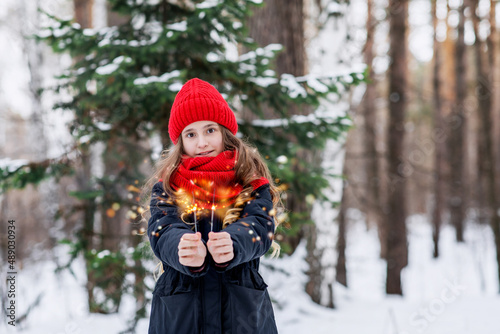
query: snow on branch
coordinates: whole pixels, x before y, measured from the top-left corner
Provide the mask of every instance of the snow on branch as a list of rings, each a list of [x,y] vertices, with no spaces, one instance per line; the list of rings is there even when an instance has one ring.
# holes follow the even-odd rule
[[[98,67],[95,71],[97,74],[104,75],[108,75],[112,73],[117,70],[122,63],[128,63],[132,62],[132,58],[123,56],[120,56],[115,58],[112,62],[103,66]]]
[[[0,159],[0,169],[5,170],[9,172],[13,172],[18,169],[26,165],[28,165],[29,161],[24,159],[11,159],[7,157],[8,158],[4,158]]]
[[[206,9],[218,6],[221,2],[220,0],[207,0],[203,2],[196,5],[197,8],[200,9]]]
[[[285,127],[292,123],[293,124],[298,124],[311,123],[315,125],[319,125],[325,121],[331,121],[336,120],[329,116],[321,116],[316,113],[312,113],[308,115],[294,115],[289,119],[285,118],[277,119],[259,119],[251,121],[250,123],[252,126],[264,128],[272,128]],[[238,120],[238,124],[244,124],[244,121]]]
[[[170,24],[169,23],[166,27],[171,30],[178,31],[182,32],[187,31],[187,21],[184,20],[182,21]]]
[[[289,96],[293,99],[297,98],[299,95],[303,97],[307,97],[307,93],[305,89],[299,84],[294,76],[290,74],[282,74],[280,82],[281,86],[285,87],[289,90],[288,91]]]
[[[274,53],[278,52],[279,51],[283,49],[282,45],[278,44],[269,44],[263,48],[259,48],[254,51],[251,51],[240,56],[239,56],[238,60],[242,62],[248,60],[257,58],[257,56],[261,56],[263,57],[270,58],[274,57]]]
[[[151,83],[162,82],[167,82],[171,80],[172,78],[176,78],[180,76],[180,71],[176,70],[168,73],[165,73],[159,77],[157,76],[153,76],[135,79],[134,82],[135,85],[146,85]]]

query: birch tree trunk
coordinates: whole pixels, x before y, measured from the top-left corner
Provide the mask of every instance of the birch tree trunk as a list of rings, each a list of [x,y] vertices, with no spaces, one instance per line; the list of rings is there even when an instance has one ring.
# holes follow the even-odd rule
[[[44,118],[41,99],[40,91],[42,87],[42,78],[41,67],[43,63],[43,54],[40,44],[31,39],[23,38],[24,47],[24,51],[27,56],[27,62],[30,75],[29,88],[32,101],[32,112],[30,116],[30,130],[32,142],[31,146],[32,150],[32,157],[35,161],[39,161],[47,157],[47,141],[44,129]],[[29,17],[27,12],[26,15],[26,19],[30,21],[34,28],[38,28],[39,24],[39,15],[37,11],[34,17]],[[23,33],[26,36],[35,32],[25,30]],[[25,3],[24,9],[28,11],[31,6]],[[36,3],[35,8],[39,9],[39,0],[37,0]]]
[[[407,30],[408,0],[389,0],[389,11],[390,31],[389,29],[391,63],[389,69],[389,132],[388,136],[389,162],[389,171],[390,181],[388,199],[388,206],[389,212],[386,217],[387,227],[387,273],[386,290],[387,294],[397,294],[402,295],[401,278],[401,271],[408,263],[408,254],[406,228],[406,176],[404,172],[405,165],[403,148],[405,133],[404,123],[407,104]]]

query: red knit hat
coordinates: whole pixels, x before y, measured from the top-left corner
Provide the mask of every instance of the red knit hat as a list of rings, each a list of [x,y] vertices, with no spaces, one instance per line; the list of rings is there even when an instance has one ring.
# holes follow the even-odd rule
[[[186,126],[197,121],[213,121],[228,128],[233,134],[237,133],[238,127],[235,116],[228,104],[214,86],[198,78],[194,78],[185,83],[182,88],[176,96],[171,110],[168,129],[170,138],[175,145],[177,142],[178,138]]]

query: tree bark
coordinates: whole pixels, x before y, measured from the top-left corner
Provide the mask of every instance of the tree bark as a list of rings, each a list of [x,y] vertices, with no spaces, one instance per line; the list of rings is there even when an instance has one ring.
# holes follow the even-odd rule
[[[476,35],[475,47],[476,61],[478,101],[480,123],[480,127],[479,131],[482,155],[479,160],[480,179],[484,181],[485,188],[486,210],[485,215],[490,223],[494,234],[498,267],[497,275],[500,283],[500,217],[498,213],[500,212],[500,195],[497,189],[497,178],[495,166],[497,162],[496,154],[494,146],[493,118],[494,110],[493,112],[492,94],[493,90],[492,83],[493,75],[491,66],[495,61],[495,42],[495,37],[488,37],[486,42],[488,46],[488,55],[483,54],[483,43],[478,35],[480,18],[477,16],[476,11],[478,4],[478,0],[473,0],[473,21],[474,31]],[[487,61],[482,58],[488,56]],[[491,33],[495,32],[494,26]]]
[[[489,85],[485,67],[485,56],[483,50],[484,43],[480,40],[479,31],[480,18],[473,11],[472,16],[473,29],[476,37],[474,47],[476,74],[476,93],[478,105],[478,112],[477,119],[479,122],[479,126],[477,129],[477,189],[476,200],[479,213],[479,222],[487,225],[489,221],[488,216],[487,194],[488,182],[486,174],[487,170],[485,169],[486,151],[485,135],[482,123],[481,114],[481,110],[490,109],[491,97],[487,95],[492,93],[487,89]],[[478,5],[478,1],[472,0],[471,5],[472,11],[476,10]]]
[[[91,28],[93,25],[93,18],[92,13],[94,0],[73,0],[74,5],[75,19],[76,22],[79,23],[82,28]]]
[[[264,6],[255,10],[253,14],[249,19],[249,25],[250,35],[258,45],[263,46],[275,43],[280,43],[283,47],[283,51],[279,53],[274,65],[278,78],[281,74],[288,73],[297,76],[304,76],[306,67],[305,60],[304,31],[303,22],[303,0],[298,0],[288,1],[285,7],[280,0],[271,0],[265,2]],[[309,211],[302,198],[290,194],[287,198],[286,207],[293,212],[300,212]],[[311,154],[304,151],[297,154],[297,158],[293,162],[296,169],[299,169],[299,163],[303,159],[308,162],[311,158],[305,156]],[[290,244],[293,251],[299,244],[302,234],[295,237],[286,236],[286,242]],[[264,110],[265,118],[274,118],[275,116],[271,110]],[[289,114],[293,115],[300,112],[292,106],[289,110]]]
[[[389,132],[388,137],[390,186],[389,184],[388,206],[389,212],[386,217],[387,227],[387,273],[386,290],[387,294],[397,294],[402,295],[401,278],[401,272],[408,262],[408,256],[406,226],[406,176],[404,172],[405,167],[403,146],[405,134],[405,129],[404,125],[407,102],[407,26],[408,0],[390,0],[389,4],[390,36],[390,51],[391,63],[389,69]]]
[[[347,224],[346,220],[347,200],[348,192],[347,187],[347,183],[344,179],[343,184],[342,193],[342,197],[339,210],[338,218],[337,218],[339,227],[338,232],[338,237],[337,241],[336,246],[338,257],[336,267],[336,281],[345,286],[346,288],[348,285],[347,279],[346,258],[346,254]],[[347,179],[347,170],[344,163],[344,170],[343,174]]]
[[[307,251],[306,260],[309,265],[309,268],[306,273],[308,277],[308,282],[306,283],[305,290],[307,294],[311,297],[312,301],[318,304],[321,304],[321,296],[322,274],[322,268],[321,259],[323,252],[317,249],[317,229],[314,224],[311,224],[306,227],[306,237],[307,243],[306,247]]]
[[[95,224],[94,217],[97,210],[95,198],[81,200],[81,207],[83,211],[83,226],[79,233],[85,258],[87,263],[87,269],[90,268],[89,262],[87,260],[87,256],[95,245],[94,240],[95,231],[94,233]],[[79,192],[88,192],[92,190],[91,155],[91,148],[86,145],[80,146],[80,155],[81,167],[75,174]],[[75,21],[80,24],[82,28],[92,28],[92,8],[93,0],[74,0]],[[96,279],[92,270],[87,270],[87,291],[89,310],[91,312],[95,312],[94,291],[96,284]]]
[[[465,149],[466,127],[465,98],[467,93],[466,80],[466,54],[464,36],[465,14],[465,5],[461,5],[459,12],[460,17],[458,28],[458,36],[455,48],[455,69],[456,81],[455,88],[456,94],[455,105],[448,120],[450,133],[449,142],[450,164],[452,167],[450,171],[450,194],[448,203],[450,211],[450,220],[456,231],[456,239],[459,243],[464,241],[464,224],[467,201],[465,190]]]
[[[284,49],[278,56],[276,62],[276,72],[280,74],[287,73],[297,76],[305,75],[306,69],[306,59],[304,33],[304,0],[291,0],[287,1],[285,6],[283,1],[275,0],[268,0],[263,7],[256,10],[249,20],[250,35],[259,45],[263,46],[274,43],[282,44]]]
[[[366,85],[366,89],[362,104],[363,111],[365,122],[364,140],[367,160],[365,167],[367,177],[368,193],[366,204],[367,204],[366,210],[368,223],[374,222],[377,227],[378,234],[381,246],[380,253],[380,258],[386,258],[387,252],[386,244],[387,234],[387,226],[383,223],[382,202],[380,180],[379,155],[377,151],[377,126],[378,122],[376,105],[375,101],[377,97],[376,89],[377,83],[373,69],[374,51],[374,41],[375,29],[377,24],[373,14],[373,0],[367,0],[367,23],[366,21],[367,37],[364,49],[364,60],[369,69],[369,81]]]
[[[495,116],[495,111],[498,111],[499,103],[498,96],[493,95],[489,115],[485,118],[489,123],[487,148],[489,157],[491,161],[489,173],[490,187],[490,194],[489,198],[490,210],[493,214],[493,218],[491,222],[495,237],[495,241],[497,260],[498,280],[500,284],[500,192],[500,151],[499,153],[500,143],[495,145],[496,140],[495,131],[499,124],[499,118]],[[497,65],[497,52],[499,52],[499,38],[496,26],[496,7],[497,1],[490,0],[490,15],[489,19],[490,25],[490,34],[488,37],[488,49],[490,68],[493,71],[490,71],[490,92],[497,92],[498,82],[495,80],[497,72],[493,69],[498,69]],[[500,294],[500,286],[499,291]]]
[[[442,222],[442,218],[444,203],[444,187],[443,162],[445,146],[444,143],[445,134],[442,113],[441,76],[441,68],[442,64],[441,55],[441,46],[437,39],[437,29],[438,21],[436,13],[436,4],[437,0],[432,0],[432,15],[434,35],[434,43],[433,48],[434,52],[433,81],[433,94],[434,116],[434,135],[435,151],[434,174],[434,205],[432,214],[433,236],[434,247],[433,258],[439,257],[439,241]]]
[[[287,73],[296,76],[302,76],[306,74],[306,59],[304,29],[304,0],[293,0],[287,1],[285,6],[282,1],[274,0],[268,0],[263,7],[256,10],[249,20],[250,36],[261,46],[276,43],[281,44],[284,49],[278,56],[275,65],[275,69],[278,76]],[[308,282],[306,286],[306,291],[316,303],[321,303],[321,287],[324,282],[322,275],[323,271],[321,260],[323,252],[316,245],[318,231],[316,226],[312,224],[303,227],[297,236],[285,236],[283,241],[290,245],[293,252],[302,238],[306,237],[308,242],[307,249],[307,261],[309,265],[308,276]],[[320,159],[321,153],[305,149],[297,151],[296,158],[292,162],[294,171],[299,173],[302,168],[301,164],[306,163],[321,163]],[[286,206],[291,212],[304,213],[310,218],[311,212],[303,198],[303,194],[295,195],[291,193],[287,196]],[[301,110],[292,105],[288,109],[289,115],[310,113],[306,108]],[[275,118],[271,110],[264,110],[265,118]]]
[[[116,204],[125,202],[126,189],[124,184],[113,182],[106,182],[102,184],[105,192],[103,196],[101,211],[101,226],[99,250],[107,250],[113,253],[119,253],[123,238],[126,233],[126,226],[122,225],[127,221],[125,215],[125,207],[121,206],[116,206]],[[104,176],[107,178],[114,178],[123,181],[118,175],[123,177],[128,166],[133,166],[133,163],[124,162],[128,154],[127,139],[121,139],[116,132],[115,135],[106,142],[102,158],[104,165]],[[108,309],[101,311],[107,313],[113,313],[118,311],[121,301],[122,287],[124,279],[122,266],[118,263],[106,267],[101,282],[102,288],[107,298],[113,301],[114,305]],[[107,16],[107,26],[115,26],[124,23],[124,18],[116,13],[110,11],[109,2],[106,7],[108,9]]]

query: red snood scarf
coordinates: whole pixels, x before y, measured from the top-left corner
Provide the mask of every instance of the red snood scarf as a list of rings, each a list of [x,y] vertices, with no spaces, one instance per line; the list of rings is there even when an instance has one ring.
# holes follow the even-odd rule
[[[211,209],[215,201],[217,209],[228,207],[233,204],[243,189],[243,185],[236,183],[234,169],[238,154],[234,151],[225,151],[214,157],[193,157],[183,156],[181,163],[170,179],[170,183],[173,189],[179,192],[184,192],[186,198],[188,199],[186,205],[189,206],[193,205],[193,196],[196,201],[196,205],[198,209]],[[251,182],[254,190],[261,186],[270,183],[266,178],[262,177]]]

